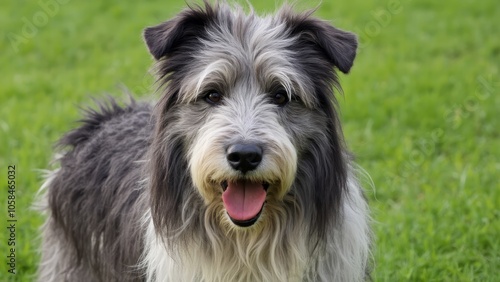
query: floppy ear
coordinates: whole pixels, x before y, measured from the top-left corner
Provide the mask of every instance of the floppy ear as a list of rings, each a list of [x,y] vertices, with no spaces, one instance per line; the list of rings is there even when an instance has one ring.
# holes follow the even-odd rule
[[[184,43],[196,38],[203,34],[205,27],[209,21],[213,21],[217,15],[215,9],[206,2],[204,8],[197,6],[184,11],[174,18],[153,27],[149,27],[144,30],[143,37],[150,52],[156,60],[160,59],[167,56],[172,53]]]
[[[299,14],[294,13],[288,6],[281,11],[281,16],[290,29],[292,35],[299,35],[299,38],[318,47],[323,53],[332,65],[336,67],[344,73],[348,73],[353,64],[356,54],[356,50],[358,45],[356,35],[336,28],[325,21],[309,17],[315,11],[309,11],[305,13]]]

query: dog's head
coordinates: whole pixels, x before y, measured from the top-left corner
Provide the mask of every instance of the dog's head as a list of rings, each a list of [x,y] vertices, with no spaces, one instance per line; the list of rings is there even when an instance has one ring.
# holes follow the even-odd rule
[[[156,69],[163,94],[155,109],[156,129],[150,156],[151,215],[158,230],[166,229],[174,232],[192,225],[219,226],[239,232],[265,227],[277,222],[285,224],[294,221],[309,225],[315,234],[322,236],[338,215],[346,183],[346,159],[341,131],[335,111],[332,86],[338,87],[335,69],[345,73],[349,72],[356,54],[357,41],[353,34],[340,30],[323,21],[311,17],[312,12],[296,13],[284,6],[275,16],[260,17],[225,4],[204,5],[181,12],[173,19],[145,30],[144,37],[150,52],[157,61]]]

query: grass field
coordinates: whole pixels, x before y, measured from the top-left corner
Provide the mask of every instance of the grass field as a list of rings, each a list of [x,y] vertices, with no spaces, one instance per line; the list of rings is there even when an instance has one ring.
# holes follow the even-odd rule
[[[500,6],[496,0],[475,1],[393,0],[361,0],[339,1],[324,0],[317,14],[342,28],[358,32],[361,43],[360,51],[350,75],[341,77],[345,95],[339,99],[346,138],[359,163],[372,177],[374,186],[366,185],[374,220],[375,245],[373,251],[375,281],[500,281],[500,125],[498,113],[500,109]],[[120,86],[126,86],[139,97],[151,97],[151,77],[147,72],[152,62],[141,38],[142,29],[172,16],[184,6],[183,1],[93,1],[43,0],[39,1],[6,1],[0,10],[0,25],[2,29],[0,72],[0,281],[31,281],[37,266],[38,230],[43,218],[30,208],[42,180],[39,170],[47,168],[51,159],[52,145],[62,133],[74,126],[79,117],[77,106],[91,104],[89,97],[109,94],[124,98]],[[16,167],[16,275],[8,274],[8,261],[7,184],[9,164]],[[274,1],[252,1],[259,12],[274,11]],[[320,1],[314,1],[300,6],[312,7]]]

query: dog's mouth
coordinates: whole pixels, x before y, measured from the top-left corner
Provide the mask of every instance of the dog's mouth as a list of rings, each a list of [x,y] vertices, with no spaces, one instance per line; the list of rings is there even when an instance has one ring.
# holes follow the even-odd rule
[[[243,179],[232,181],[230,180],[221,182],[221,185],[223,190],[222,199],[227,213],[232,222],[238,226],[243,227],[247,227],[252,225],[257,221],[261,214],[266,199],[267,191],[269,187],[269,183],[265,182],[259,182]]]

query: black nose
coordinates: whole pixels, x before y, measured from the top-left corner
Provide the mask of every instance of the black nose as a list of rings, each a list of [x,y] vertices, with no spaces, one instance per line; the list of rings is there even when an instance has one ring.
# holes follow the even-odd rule
[[[243,173],[253,170],[259,165],[262,159],[262,150],[260,146],[249,144],[236,144],[228,147],[227,152],[227,159],[229,163],[235,170],[239,170]]]

